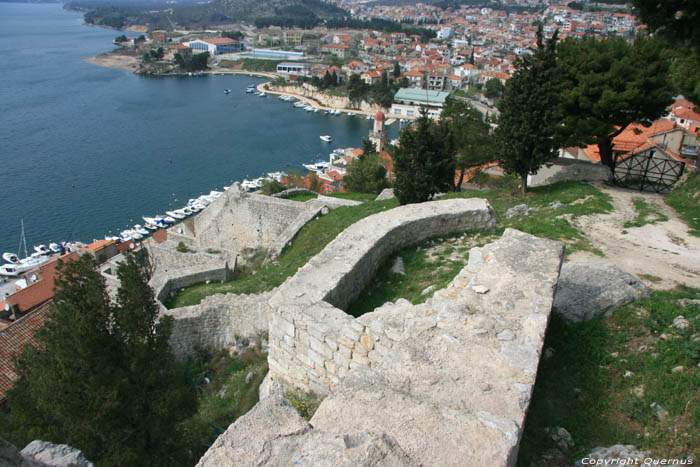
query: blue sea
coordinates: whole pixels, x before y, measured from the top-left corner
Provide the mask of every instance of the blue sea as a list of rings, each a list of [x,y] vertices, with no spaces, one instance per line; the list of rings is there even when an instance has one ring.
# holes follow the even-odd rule
[[[141,216],[159,214],[185,204],[188,199],[243,179],[278,170],[304,170],[300,164],[313,161],[318,153],[325,157],[337,147],[361,147],[361,139],[367,136],[372,122],[361,117],[333,116],[306,112],[272,96],[263,99],[244,92],[247,85],[263,81],[249,76],[140,77],[123,70],[104,68],[83,61],[87,58],[113,49],[111,41],[122,32],[85,25],[81,14],[65,11],[61,4],[32,4],[0,3],[0,158],[2,222],[0,226],[0,252],[18,250],[22,219],[29,251],[36,244],[67,240],[89,242],[141,222]],[[333,144],[323,143],[318,135],[333,135]],[[388,130],[395,137],[397,124]]]

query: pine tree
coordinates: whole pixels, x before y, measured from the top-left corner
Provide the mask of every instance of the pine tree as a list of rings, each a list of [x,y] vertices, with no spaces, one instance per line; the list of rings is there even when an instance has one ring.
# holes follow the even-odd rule
[[[532,55],[525,55],[517,62],[515,74],[508,80],[504,94],[498,105],[500,112],[499,125],[495,133],[496,149],[500,166],[508,173],[520,175],[521,181],[521,193],[527,192],[527,175],[536,173],[541,166],[557,157],[557,145],[553,137],[559,122],[556,111],[558,102],[557,94],[554,90],[556,62],[556,49],[557,33],[544,45],[541,26],[537,34],[537,48]]]
[[[99,465],[177,465],[183,463],[183,447],[178,433],[179,422],[193,413],[196,408],[194,393],[185,383],[180,367],[174,360],[168,345],[171,323],[168,319],[158,319],[158,309],[147,281],[148,271],[144,263],[129,255],[117,270],[122,281],[116,303],[110,303],[104,280],[88,254],[77,260],[59,264],[53,308],[44,327],[35,333],[35,346],[26,346],[18,362],[18,381],[8,395],[13,430],[24,443],[36,438],[67,444],[82,450],[88,458]]]
[[[559,44],[558,51],[559,60],[558,71],[563,121],[560,131],[565,143],[571,145],[594,144],[598,146],[602,163],[613,170],[615,164],[612,142],[630,123],[649,123],[664,114],[667,107],[672,101],[668,77],[668,61],[664,58],[661,44],[658,40],[638,37],[632,46],[622,38],[616,37],[599,40],[591,36],[581,40],[568,39]]]
[[[455,172],[455,160],[453,156],[452,140],[446,125],[436,125],[424,111],[416,121],[415,127],[406,127],[402,129],[400,136],[400,142],[397,148],[390,146],[394,163],[395,180],[394,187],[395,193],[401,204],[418,203],[429,200],[434,194],[451,190]]]
[[[465,171],[470,168],[482,165],[495,159],[492,149],[492,143],[488,125],[484,120],[480,112],[469,103],[452,98],[448,98],[440,116],[440,122],[448,127],[453,137],[456,167],[459,172],[459,177],[455,184],[455,191],[459,190],[464,179]]]

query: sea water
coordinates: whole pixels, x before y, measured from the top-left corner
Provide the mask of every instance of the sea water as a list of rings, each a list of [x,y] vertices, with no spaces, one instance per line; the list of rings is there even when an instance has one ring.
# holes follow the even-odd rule
[[[326,159],[333,148],[360,147],[373,122],[362,117],[333,116],[301,110],[270,95],[264,98],[244,93],[247,85],[264,81],[250,76],[141,77],[124,70],[105,68],[83,61],[87,58],[113,49],[111,41],[122,32],[85,25],[81,14],[64,10],[60,4],[32,4],[0,3],[0,166],[2,221],[0,228],[0,252],[17,250],[23,218],[29,251],[36,244],[67,240],[90,242],[142,222],[141,215],[152,216],[184,205],[188,199],[246,178],[254,178],[271,171],[304,170],[301,164],[311,162],[319,155]],[[332,135],[333,144],[321,142],[319,135]],[[398,129],[392,126],[388,133],[395,138]]]

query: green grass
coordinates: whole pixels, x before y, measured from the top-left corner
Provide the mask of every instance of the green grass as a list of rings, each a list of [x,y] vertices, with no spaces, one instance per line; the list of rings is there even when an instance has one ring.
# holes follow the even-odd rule
[[[516,188],[500,188],[475,192],[449,193],[440,199],[459,198],[487,198],[493,207],[499,224],[498,235],[507,226],[543,237],[563,241],[567,246],[567,254],[573,251],[586,250],[602,256],[600,252],[571,225],[567,217],[607,212],[612,209],[610,197],[588,184],[577,182],[560,182],[549,186],[534,188],[523,197]],[[342,206],[304,226],[292,243],[275,262],[266,265],[254,274],[244,275],[237,280],[225,283],[198,284],[188,287],[165,305],[170,308],[199,304],[203,298],[216,293],[257,293],[273,289],[294,273],[342,231],[359,219],[398,206],[397,199],[382,201],[369,201],[357,206]],[[529,216],[505,219],[504,214],[507,209],[521,203],[527,203],[533,211]],[[554,200],[563,203],[563,207],[555,210],[547,208]],[[570,203],[586,198],[586,202],[575,204]]]
[[[532,188],[525,196],[521,196],[518,189],[508,188],[500,188],[476,192],[450,193],[440,199],[461,197],[476,198],[487,198],[494,208],[500,228],[511,227],[541,237],[565,242],[567,249],[567,255],[575,251],[584,250],[603,257],[602,252],[598,249],[572,226],[567,218],[571,217],[610,212],[613,208],[610,196],[590,185],[584,183],[567,181],[541,187]],[[506,219],[504,215],[508,208],[525,203],[532,210],[528,216],[519,216]],[[563,207],[550,210],[549,205],[556,201],[563,203]],[[577,205],[572,203],[578,200]]]
[[[666,202],[677,211],[681,217],[690,227],[689,232],[695,236],[700,236],[700,173],[697,172],[690,175],[684,184],[675,188],[665,198]]]
[[[364,217],[396,207],[399,203],[393,199],[378,202],[374,201],[355,206],[344,206],[334,209],[327,215],[317,218],[304,226],[294,239],[291,246],[284,250],[276,262],[269,263],[260,269],[254,274],[245,275],[234,281],[223,283],[197,284],[187,288],[166,304],[167,308],[176,308],[200,303],[203,298],[216,293],[258,293],[272,289],[278,286],[288,277],[292,275],[312,257],[319,252],[343,230]]]
[[[248,412],[258,402],[258,389],[268,370],[266,355],[254,350],[248,350],[239,357],[232,357],[224,350],[212,356],[201,355],[197,358],[187,362],[190,377],[198,386],[198,413],[182,424],[190,446],[199,446],[201,452],[194,459],[198,459],[221,433],[238,418]],[[246,384],[246,375],[253,373],[250,381]],[[208,385],[203,379],[209,377],[211,381]]]
[[[309,193],[300,193],[287,197],[286,199],[299,202],[305,202],[311,199],[316,199],[318,195]]]
[[[431,296],[432,292],[425,295],[421,294],[428,286],[435,286],[435,290],[445,288],[465,265],[468,259],[468,251],[471,246],[485,243],[482,233],[468,235],[467,246],[459,240],[458,236],[452,236],[430,239],[415,245],[404,248],[385,260],[378,270],[374,278],[357,298],[349,305],[347,310],[348,314],[358,317],[377,308],[387,302],[395,302],[400,298],[404,298],[415,304],[421,303]],[[404,263],[405,275],[391,273],[391,267],[397,257],[401,257]]]
[[[648,203],[641,197],[636,197],[632,199],[637,215],[634,220],[625,222],[623,226],[625,229],[633,227],[640,227],[647,224],[656,224],[656,223],[668,221],[668,217],[659,211],[658,207],[655,206]]]
[[[657,282],[661,282],[663,279],[657,276],[656,276],[649,274],[638,274],[639,277],[648,281],[656,283]]]
[[[322,402],[322,398],[313,392],[305,392],[300,389],[292,387],[286,387],[283,393],[284,397],[291,406],[295,408],[302,418],[307,421],[311,419]]]
[[[570,461],[580,458],[594,447],[616,444],[631,444],[652,452],[654,458],[680,458],[691,455],[696,459],[700,457],[700,369],[697,365],[700,361],[700,306],[684,308],[677,304],[678,298],[700,298],[700,290],[681,287],[672,291],[652,292],[650,299],[617,309],[609,316],[578,324],[568,324],[556,313],[552,315],[544,346],[555,350],[551,359],[541,359],[534,393],[527,417],[517,465],[527,466],[541,454],[555,447],[553,442],[544,432],[544,428],[562,426],[570,432],[576,444],[566,454]],[[669,418],[663,422],[656,419],[650,405],[654,401],[669,412]],[[685,331],[671,327],[674,318],[682,314],[691,324]],[[633,389],[644,385],[644,395],[640,398],[632,393]],[[672,373],[671,368],[685,366],[682,372]],[[661,334],[670,336],[669,340],[660,339]],[[632,371],[631,376],[625,377],[626,371]]]

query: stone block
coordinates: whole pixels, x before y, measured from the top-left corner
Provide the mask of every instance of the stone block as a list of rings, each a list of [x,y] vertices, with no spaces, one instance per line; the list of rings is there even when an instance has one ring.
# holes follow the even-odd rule
[[[313,336],[309,338],[309,344],[312,350],[321,355],[327,359],[332,359],[333,353],[331,349],[324,343],[318,340]]]

